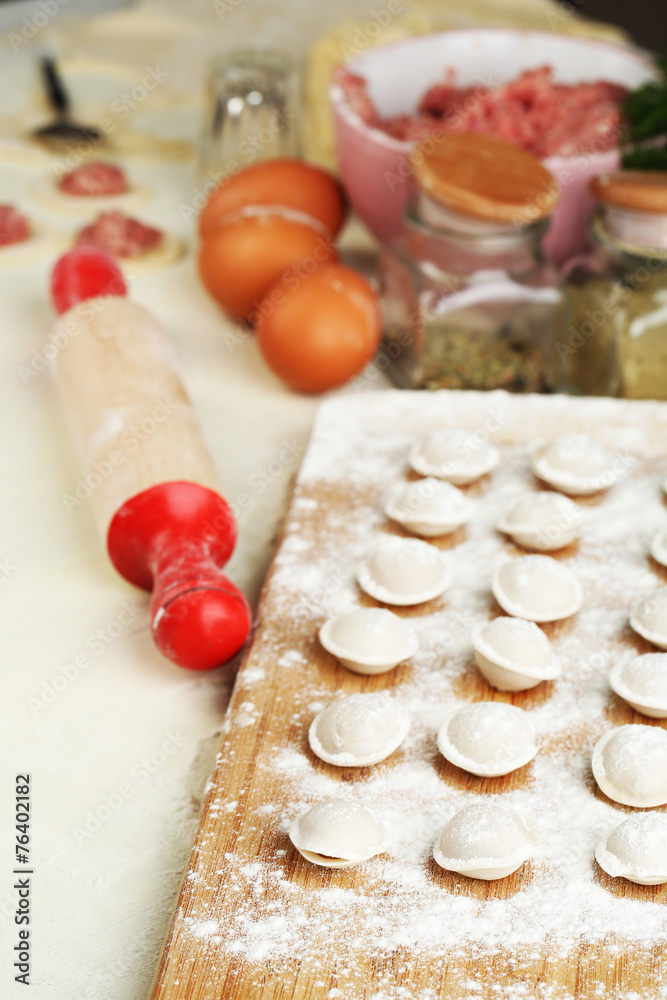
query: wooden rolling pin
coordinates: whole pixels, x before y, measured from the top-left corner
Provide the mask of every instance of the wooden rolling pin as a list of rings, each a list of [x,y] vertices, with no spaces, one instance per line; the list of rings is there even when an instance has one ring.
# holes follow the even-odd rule
[[[221,487],[195,415],[180,378],[166,332],[147,310],[127,299],[122,273],[111,257],[91,247],[78,247],[60,259],[53,270],[51,292],[59,318],[54,339],[59,348],[54,363],[56,379],[76,444],[95,519],[114,566],[127,581],[152,592],[149,611],[153,638],[164,655],[183,667],[202,671],[223,664],[243,646],[250,628],[250,610],[242,593],[220,572],[235,547],[236,527],[231,509],[221,495]]]

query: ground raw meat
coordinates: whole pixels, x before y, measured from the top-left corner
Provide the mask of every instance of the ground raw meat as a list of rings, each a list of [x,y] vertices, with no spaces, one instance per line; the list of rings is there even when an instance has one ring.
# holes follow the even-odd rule
[[[85,164],[76,168],[61,178],[59,185],[60,189],[68,194],[80,196],[105,196],[121,194],[128,191],[128,184],[123,170],[115,165],[99,162]]]
[[[157,247],[162,243],[164,235],[161,230],[145,225],[137,220],[126,216],[116,211],[101,214],[94,222],[81,230],[76,239],[77,244],[93,245],[115,256],[123,258],[139,256]]]
[[[514,80],[491,89],[481,85],[462,88],[456,86],[453,71],[449,70],[444,81],[433,86],[424,94],[415,113],[382,118],[368,95],[366,80],[342,68],[337,71],[337,82],[342,86],[349,104],[366,123],[402,141],[417,141],[435,132],[474,132],[489,135],[514,144],[542,158],[558,155],[569,156],[601,151],[617,146],[621,124],[620,103],[627,92],[624,87],[605,81],[570,84],[554,83],[552,67],[545,66],[524,72]]]
[[[4,246],[21,242],[29,238],[30,234],[30,229],[26,218],[11,205],[7,204],[0,204],[0,246]]]

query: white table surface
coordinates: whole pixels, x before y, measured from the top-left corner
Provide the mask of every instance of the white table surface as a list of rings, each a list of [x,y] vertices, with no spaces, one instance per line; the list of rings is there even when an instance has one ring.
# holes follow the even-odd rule
[[[0,998],[30,997],[34,1000],[138,1000],[147,995],[196,825],[202,789],[211,768],[232,683],[228,668],[199,675],[180,670],[155,651],[147,626],[147,596],[128,585],[111,569],[85,501],[69,513],[62,498],[76,487],[79,467],[48,371],[24,374],[46,342],[53,318],[47,295],[49,260],[20,268],[0,269],[1,488],[0,549],[3,696],[0,813]],[[239,543],[227,572],[255,604],[319,399],[292,394],[265,367],[252,336],[241,337],[200,286],[193,261],[193,230],[178,207],[193,200],[196,189],[191,163],[160,165],[130,162],[132,176],[153,186],[154,198],[139,215],[187,238],[191,252],[170,270],[133,280],[131,295],[161,318],[174,342],[187,385],[230,502],[247,493],[251,501],[239,515]],[[382,5],[365,0],[230,0],[217,11],[209,0],[195,0],[187,5],[187,26],[176,30],[171,16],[184,14],[185,5],[174,0],[149,0],[109,20],[71,21],[65,4],[36,36],[13,52],[5,35],[0,41],[1,113],[19,109],[41,47],[123,61],[138,69],[158,62],[170,72],[169,85],[184,97],[199,98],[207,56],[235,45],[282,46],[297,55],[329,25],[345,16],[364,15]],[[13,947],[18,941],[14,915],[14,778],[25,771],[32,775],[32,965],[30,993],[14,981]],[[33,213],[30,191],[49,168],[0,165],[0,202],[13,201]],[[371,367],[362,391],[388,386],[387,378]],[[53,220],[65,230],[75,225]]]
[[[28,771],[32,777],[32,964],[30,996],[36,1000],[139,1000],[147,994],[196,824],[202,791],[212,763],[231,687],[229,669],[200,675],[183,671],[163,658],[154,647],[147,628],[147,596],[124,582],[110,566],[85,501],[69,513],[61,497],[73,491],[80,471],[48,370],[22,377],[45,342],[54,319],[47,296],[49,261],[22,267],[0,270],[0,378],[2,382],[0,564],[3,694],[0,813],[0,996],[5,1000],[29,994],[14,978],[12,947],[18,943],[14,881],[14,777]],[[173,339],[187,384],[230,502],[244,492],[251,500],[239,516],[239,544],[227,571],[255,605],[318,400],[291,393],[266,369],[251,335],[226,345],[224,335],[236,331],[199,284],[191,252],[170,270],[132,281],[132,296],[161,318]],[[193,196],[192,164],[130,166],[134,177],[152,184],[156,197],[141,215],[194,241],[176,206]],[[45,170],[0,165],[0,201],[15,201],[31,211],[30,191]],[[295,35],[286,6],[247,2],[248,12],[226,21],[226,35],[244,39],[244,19],[264,6],[285,37]],[[316,3],[318,20],[310,10],[308,37],[333,16],[329,4]],[[19,76],[37,51],[38,40],[20,51],[13,63]],[[381,375],[371,385],[387,384]]]

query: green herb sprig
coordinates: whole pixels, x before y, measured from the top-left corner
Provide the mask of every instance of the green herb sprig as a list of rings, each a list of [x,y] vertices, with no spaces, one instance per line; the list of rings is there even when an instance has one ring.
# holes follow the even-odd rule
[[[662,55],[655,58],[655,64],[659,75],[657,79],[646,83],[629,92],[623,102],[621,108],[626,124],[626,142],[622,154],[622,166],[627,169],[650,170],[667,170],[667,55]]]

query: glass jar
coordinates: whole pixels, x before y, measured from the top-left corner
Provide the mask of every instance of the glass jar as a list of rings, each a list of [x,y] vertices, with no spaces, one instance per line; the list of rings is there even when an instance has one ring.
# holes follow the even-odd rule
[[[571,304],[571,315],[566,337],[557,347],[568,390],[591,395],[613,395],[639,399],[667,399],[667,212],[633,210],[623,205],[605,204],[594,214],[590,225],[592,252],[570,262],[564,272]],[[660,179],[667,192],[667,176]]]
[[[391,362],[390,372],[398,385],[409,388],[490,390],[499,388],[514,392],[546,392],[558,388],[559,366],[553,350],[564,326],[564,295],[557,271],[542,257],[540,242],[548,224],[548,219],[514,224],[474,217],[441,204],[419,189],[408,200],[405,217],[407,236],[401,244],[387,247],[380,256],[380,275],[385,351]]]
[[[299,155],[299,78],[297,69],[290,57],[277,51],[245,49],[233,51],[215,58],[210,67],[206,88],[204,119],[198,147],[196,174],[199,183],[219,183],[224,178],[253,163],[277,157],[293,157]]]

